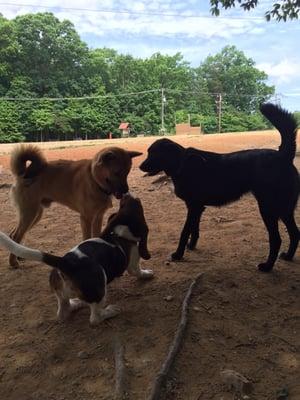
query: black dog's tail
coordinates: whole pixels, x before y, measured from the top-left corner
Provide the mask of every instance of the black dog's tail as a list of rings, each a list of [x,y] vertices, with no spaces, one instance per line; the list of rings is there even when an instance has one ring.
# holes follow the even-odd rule
[[[59,269],[63,270],[64,264],[62,261],[62,257],[57,256],[47,253],[42,252],[42,251],[30,248],[15,242],[7,235],[0,231],[0,245],[1,245],[17,256],[25,259],[32,260],[40,262],[43,262],[48,265]]]
[[[296,152],[296,144],[297,126],[297,122],[293,114],[281,108],[280,106],[269,103],[260,105],[260,109],[261,113],[269,120],[280,133],[281,137],[281,144],[279,148],[279,152],[288,160],[292,162],[295,156]]]

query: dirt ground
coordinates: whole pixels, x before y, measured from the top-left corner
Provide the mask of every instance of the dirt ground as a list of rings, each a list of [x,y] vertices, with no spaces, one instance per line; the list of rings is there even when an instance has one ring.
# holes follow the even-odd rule
[[[174,195],[169,185],[152,185],[153,178],[144,178],[138,166],[144,157],[135,160],[129,179],[131,191],[142,199],[150,230],[149,247],[153,256],[150,261],[142,262],[143,267],[154,269],[156,279],[142,283],[126,275],[110,284],[108,301],[119,305],[123,309],[120,315],[96,328],[89,327],[87,309],[80,310],[66,323],[56,323],[56,301],[48,286],[49,267],[33,262],[24,262],[18,270],[8,269],[7,252],[0,250],[0,319],[0,391],[2,400],[108,400],[114,397],[114,339],[117,334],[125,346],[128,400],[145,400],[167,353],[180,317],[182,300],[193,278],[200,272],[204,272],[203,281],[196,288],[191,300],[188,326],[183,345],[177,358],[163,398],[171,400],[232,400],[237,397],[222,384],[220,370],[229,368],[241,373],[253,382],[254,392],[248,398],[257,400],[282,398],[275,393],[285,388],[289,391],[289,399],[300,400],[300,257],[299,250],[293,263],[278,261],[272,274],[262,274],[257,271],[256,265],[265,259],[268,249],[267,235],[253,197],[248,195],[238,202],[222,208],[208,208],[203,215],[200,242],[196,251],[186,253],[184,262],[167,264],[166,259],[176,246],[185,216],[185,206]],[[42,220],[26,237],[26,245],[61,255],[81,240],[79,217],[73,212],[56,204],[46,210]],[[222,152],[258,147],[277,148],[280,136],[275,132],[258,133],[175,138],[182,144]],[[0,178],[1,230],[9,232],[16,222],[15,210],[10,203],[8,186],[13,180],[8,168],[9,155],[3,153],[0,158],[1,170]],[[45,151],[48,159],[66,158],[73,159],[92,157],[101,147],[111,143],[98,141],[83,147],[58,148]],[[112,141],[116,145],[144,152],[155,137]],[[287,234],[281,225],[284,249],[288,246]],[[295,216],[300,225],[299,207]],[[10,152],[4,146],[1,153]],[[300,166],[299,154],[295,165]]]

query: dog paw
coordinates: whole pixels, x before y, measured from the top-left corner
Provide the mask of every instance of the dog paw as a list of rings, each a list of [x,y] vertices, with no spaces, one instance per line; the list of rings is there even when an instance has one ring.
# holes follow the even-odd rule
[[[148,269],[142,269],[140,270],[139,279],[144,280],[152,279],[154,276],[154,274],[152,270]]]
[[[62,322],[68,320],[71,314],[71,308],[67,307],[63,307],[59,309],[57,313],[57,319]]]
[[[119,306],[115,305],[109,305],[102,311],[101,315],[102,319],[107,319],[112,318],[116,316],[121,313],[121,308]]]
[[[170,257],[170,261],[178,261],[182,260],[183,256],[184,255],[178,252],[173,252],[175,253],[172,253]]]
[[[196,246],[196,244],[192,243],[189,242],[186,247],[188,248],[186,249],[193,251],[191,250],[195,250]]]
[[[72,298],[74,299],[70,299],[70,305],[71,311],[74,311],[84,307],[87,307],[88,305],[87,303],[83,301],[78,298]]]
[[[9,268],[13,270],[18,269],[20,266],[21,265],[17,262],[13,264],[9,264]]]
[[[120,314],[121,310],[117,305],[109,305],[103,309],[102,310],[95,313],[92,313],[90,317],[90,323],[92,326],[96,326],[98,325],[105,320],[108,319],[112,318]]]
[[[293,259],[294,258],[287,253],[286,252],[282,252],[279,257],[279,258],[284,260],[287,261],[292,261]]]
[[[271,272],[273,268],[273,265],[271,265],[267,263],[262,263],[258,265],[258,267],[259,271],[267,273],[267,272]]]
[[[9,261],[9,265],[11,269],[16,269],[20,267],[20,265],[17,259],[18,258],[14,256],[10,256]]]

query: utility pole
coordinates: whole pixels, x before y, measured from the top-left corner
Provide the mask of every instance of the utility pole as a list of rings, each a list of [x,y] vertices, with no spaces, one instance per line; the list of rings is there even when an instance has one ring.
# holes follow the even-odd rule
[[[164,92],[164,88],[162,88],[161,91],[161,132],[164,136],[165,132],[164,117],[164,109],[166,101],[166,98]]]
[[[222,95],[220,92],[218,95],[218,99],[216,101],[217,110],[218,114],[218,131],[219,133],[221,132],[221,128],[222,112]]]

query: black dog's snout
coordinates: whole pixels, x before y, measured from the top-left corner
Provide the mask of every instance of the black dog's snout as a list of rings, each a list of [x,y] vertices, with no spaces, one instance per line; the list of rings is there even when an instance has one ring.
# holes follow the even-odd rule
[[[129,189],[127,182],[126,184],[124,184],[120,186],[118,191],[122,193],[123,194],[124,194],[128,193]]]
[[[147,160],[146,160],[142,162],[139,167],[143,172],[147,172]]]

